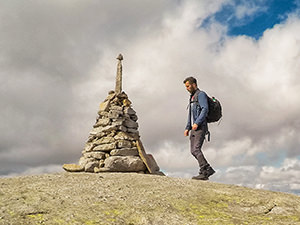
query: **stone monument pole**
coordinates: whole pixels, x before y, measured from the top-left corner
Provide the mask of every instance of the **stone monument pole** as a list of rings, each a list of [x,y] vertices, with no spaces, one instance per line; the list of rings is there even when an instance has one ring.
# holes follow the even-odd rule
[[[116,81],[115,92],[117,95],[122,92],[122,62],[121,62],[123,59],[123,57],[120,53],[118,57],[117,56],[118,61],[117,70]]]

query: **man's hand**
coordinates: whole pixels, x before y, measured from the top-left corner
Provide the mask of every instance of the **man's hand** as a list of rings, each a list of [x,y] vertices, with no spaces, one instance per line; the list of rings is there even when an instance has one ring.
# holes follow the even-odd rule
[[[192,129],[193,130],[197,130],[198,126],[197,124],[193,124]]]
[[[184,136],[188,136],[189,134],[189,130],[185,130],[184,132]]]

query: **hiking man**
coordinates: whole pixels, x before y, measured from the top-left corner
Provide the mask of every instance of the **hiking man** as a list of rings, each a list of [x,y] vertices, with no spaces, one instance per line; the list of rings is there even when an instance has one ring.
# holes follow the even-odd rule
[[[199,164],[200,169],[199,171],[199,175],[192,177],[192,179],[203,180],[208,180],[209,176],[213,175],[215,172],[205,158],[203,154],[201,149],[204,141],[205,140],[205,136],[208,132],[207,117],[209,109],[208,106],[208,101],[207,96],[205,92],[199,90],[197,86],[197,80],[193,77],[187,77],[183,82],[187,90],[190,94],[189,107],[189,112],[187,124],[184,133],[185,137],[190,135],[190,147],[191,153],[197,160]]]

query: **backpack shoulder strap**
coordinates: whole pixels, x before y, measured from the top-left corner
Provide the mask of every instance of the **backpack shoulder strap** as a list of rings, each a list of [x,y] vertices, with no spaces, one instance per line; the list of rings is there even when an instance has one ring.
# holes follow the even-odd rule
[[[194,103],[199,104],[198,97],[198,96],[201,91],[198,89],[197,89],[195,93],[191,98],[190,101]]]

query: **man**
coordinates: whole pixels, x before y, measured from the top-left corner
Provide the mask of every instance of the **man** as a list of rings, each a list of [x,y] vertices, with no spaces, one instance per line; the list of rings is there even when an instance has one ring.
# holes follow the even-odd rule
[[[187,90],[190,94],[189,111],[187,125],[183,135],[188,136],[190,132],[190,143],[191,153],[197,160],[199,164],[200,169],[199,171],[199,175],[193,177],[192,179],[203,180],[208,180],[209,176],[213,175],[215,172],[209,164],[205,158],[203,154],[201,149],[204,141],[205,140],[205,136],[208,132],[208,127],[206,118],[209,110],[207,96],[205,92],[199,90],[197,86],[197,80],[193,77],[189,77],[183,80]]]

